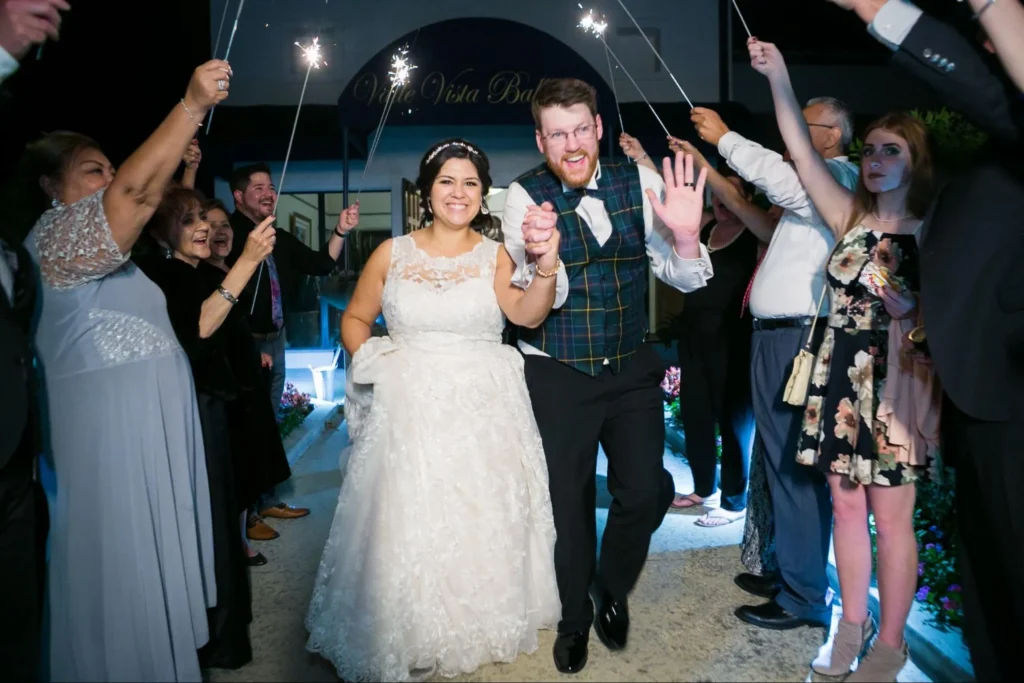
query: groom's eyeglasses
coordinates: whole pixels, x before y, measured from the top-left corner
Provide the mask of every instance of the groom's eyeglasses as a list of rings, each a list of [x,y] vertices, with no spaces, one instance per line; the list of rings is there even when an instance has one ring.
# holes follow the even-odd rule
[[[596,124],[585,124],[580,126],[570,133],[562,131],[557,131],[541,136],[550,142],[557,145],[563,145],[568,141],[569,135],[573,135],[577,140],[588,140],[593,138],[596,132]]]

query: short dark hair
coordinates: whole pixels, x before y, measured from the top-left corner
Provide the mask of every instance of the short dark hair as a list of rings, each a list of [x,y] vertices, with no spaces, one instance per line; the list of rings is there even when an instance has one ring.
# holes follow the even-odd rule
[[[449,160],[454,158],[471,160],[477,171],[481,182],[481,208],[486,208],[486,198],[492,183],[489,168],[489,160],[485,153],[474,144],[459,138],[452,138],[433,145],[424,155],[420,164],[416,185],[420,193],[420,204],[422,211],[420,228],[434,219],[429,202],[432,187],[442,166]],[[487,222],[489,216],[481,211],[471,220],[471,227],[478,228]]]
[[[541,129],[540,117],[542,110],[553,107],[561,107],[566,108],[579,104],[586,104],[591,114],[596,117],[598,113],[596,88],[577,78],[557,78],[555,79],[544,79],[536,88],[532,98],[531,109],[537,131]]]
[[[165,237],[173,223],[186,211],[193,207],[198,207],[201,211],[205,211],[206,199],[201,193],[191,188],[184,187],[179,184],[173,182],[168,185],[163,194],[161,201],[146,226],[146,231],[151,233],[155,237]]]
[[[95,140],[85,135],[69,131],[59,130],[48,133],[27,146],[19,162],[15,178],[3,192],[2,202],[5,207],[5,218],[3,222],[2,233],[5,239],[12,243],[19,244],[41,215],[50,208],[52,200],[40,187],[40,179],[46,177],[59,186],[64,175],[79,154],[87,150],[95,150],[102,153],[102,148]]]
[[[233,170],[229,180],[232,193],[236,191],[245,192],[251,182],[251,176],[257,173],[266,173],[269,177],[271,173],[270,167],[265,163],[260,162],[241,166]]]

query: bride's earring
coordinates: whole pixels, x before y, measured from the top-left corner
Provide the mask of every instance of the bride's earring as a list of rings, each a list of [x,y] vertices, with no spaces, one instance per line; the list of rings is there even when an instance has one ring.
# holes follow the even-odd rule
[[[489,214],[489,210],[487,206],[485,201],[482,201],[481,204],[480,213],[484,215],[488,215]]]

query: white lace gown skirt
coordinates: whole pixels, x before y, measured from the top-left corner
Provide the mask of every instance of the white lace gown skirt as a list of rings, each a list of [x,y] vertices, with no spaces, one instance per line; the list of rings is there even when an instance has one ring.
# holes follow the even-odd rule
[[[486,662],[507,662],[538,647],[537,630],[556,626],[560,613],[553,559],[554,532],[545,459],[523,376],[521,357],[510,347],[488,343],[489,348],[465,353],[425,353],[409,349],[391,350],[372,362],[373,400],[360,412],[350,390],[352,449],[330,535],[320,565],[306,622],[310,636],[307,648],[331,660],[344,680],[409,680],[436,673],[447,676],[469,673]]]

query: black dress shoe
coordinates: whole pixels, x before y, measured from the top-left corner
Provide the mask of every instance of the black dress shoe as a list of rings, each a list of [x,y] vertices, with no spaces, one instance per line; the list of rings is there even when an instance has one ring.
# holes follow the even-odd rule
[[[753,595],[771,600],[775,598],[782,589],[781,582],[777,575],[773,574],[769,575],[761,576],[749,573],[742,573],[734,578],[734,582],[743,590]]]
[[[247,565],[250,567],[262,566],[267,564],[268,562],[267,558],[261,553],[257,553],[256,555],[251,557],[247,557]]]
[[[553,651],[554,660],[556,668],[560,673],[569,674],[577,673],[583,669],[587,662],[588,654],[589,628],[587,631],[578,631],[558,634],[554,642]]]
[[[761,628],[776,630],[788,630],[804,626],[823,627],[827,625],[823,620],[803,618],[789,612],[775,601],[772,601],[761,605],[753,606],[743,606],[736,609],[735,613],[738,618],[745,622]]]
[[[594,626],[600,640],[609,650],[622,650],[626,646],[630,621],[626,601],[616,601],[607,591],[603,591],[596,596],[595,604],[596,612]]]

